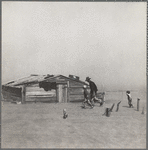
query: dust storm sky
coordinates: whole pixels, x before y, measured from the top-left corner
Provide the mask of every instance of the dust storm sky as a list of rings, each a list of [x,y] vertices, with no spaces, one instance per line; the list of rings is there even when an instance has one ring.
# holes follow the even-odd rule
[[[89,76],[97,85],[99,90],[112,90],[135,89],[142,89],[146,88],[146,2],[2,2],[2,83],[4,83],[34,74],[61,74],[67,76],[71,74],[79,76],[82,81],[85,81],[86,76]]]

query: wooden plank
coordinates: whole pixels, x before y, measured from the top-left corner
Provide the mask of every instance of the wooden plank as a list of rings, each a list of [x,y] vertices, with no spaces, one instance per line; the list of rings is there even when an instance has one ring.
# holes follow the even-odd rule
[[[26,102],[31,101],[42,101],[40,102],[45,101],[53,101],[57,102],[57,101],[56,97],[26,97]]]
[[[27,87],[26,89],[26,93],[27,97],[29,95],[37,95],[35,96],[39,95],[43,95],[47,96],[48,94],[49,97],[54,96],[56,95],[56,91],[54,90],[49,91],[45,91],[43,88],[35,87]]]
[[[74,86],[83,87],[83,84],[75,81],[70,80],[70,87]]]
[[[81,92],[81,93],[85,90],[82,88],[73,88],[71,87],[69,88],[70,92]]]
[[[37,83],[39,78],[40,78],[44,77],[41,75],[39,76],[31,76],[20,79],[16,81],[15,82],[13,85],[21,85],[31,83]]]
[[[22,86],[22,104],[24,104],[26,100],[26,86],[24,86],[26,85]]]
[[[70,95],[83,95],[84,92],[80,91],[70,91]]]
[[[6,91],[2,91],[2,94],[5,96],[9,95],[8,96],[10,95],[11,97],[11,95],[16,97],[20,97],[21,99],[21,95],[16,93],[11,93]]]
[[[46,79],[46,82],[55,82],[59,79],[55,78],[50,78],[52,79]]]
[[[83,92],[70,92],[70,95],[84,95]]]
[[[83,95],[85,94],[78,92],[80,93],[70,93],[70,95]]]
[[[69,81],[67,81],[67,88],[68,86],[67,91],[67,102],[69,102],[70,96],[70,92],[69,85]]]
[[[45,97],[52,98],[50,97],[55,97],[57,96],[45,95],[27,95],[27,97]]]
[[[56,95],[55,93],[43,93],[33,92],[29,92],[25,94],[27,95],[25,96],[45,96],[52,97]]]
[[[60,76],[61,77],[56,78],[61,80],[62,79],[66,81],[66,82],[70,80],[70,79]]]
[[[64,102],[68,103],[67,102],[67,84],[63,86],[65,87],[63,90],[64,93],[63,94],[64,98],[63,96],[64,99]]]
[[[47,92],[42,88],[39,88],[39,85],[38,87],[36,86],[32,87],[26,87],[26,92],[37,91]]]
[[[72,98],[77,99],[84,99],[84,95],[70,95],[70,99],[74,99]]]
[[[21,98],[19,97],[11,96],[11,99],[14,101],[21,101]]]
[[[12,99],[12,95],[8,94],[10,95],[3,95],[3,98],[7,100],[10,99]]]
[[[48,92],[50,91],[46,92],[34,91],[32,92],[27,92],[26,95],[46,95],[53,96],[57,94],[54,92]]]
[[[6,95],[6,93],[4,94],[3,92],[3,98],[7,100],[10,100],[21,101],[21,97],[19,96],[13,95],[13,94],[8,92]]]
[[[32,87],[38,87],[39,89],[39,83],[35,83],[37,84],[31,84],[27,85],[27,88]]]
[[[64,80],[57,80],[56,83],[59,84],[66,84],[68,83]]]
[[[79,89],[83,88],[83,86],[79,86],[75,85],[77,86],[70,86],[70,88],[81,88]]]
[[[84,95],[70,95],[69,100],[71,102],[79,102],[84,101]]]
[[[2,92],[7,92],[12,93],[18,95],[22,96],[21,95],[21,88],[11,87],[7,86],[3,86],[2,88]]]

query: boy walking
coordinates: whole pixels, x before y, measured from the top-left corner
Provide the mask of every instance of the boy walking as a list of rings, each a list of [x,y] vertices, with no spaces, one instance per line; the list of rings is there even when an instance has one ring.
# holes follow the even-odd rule
[[[84,101],[83,104],[85,109],[85,105],[86,103],[90,105],[92,109],[93,107],[93,106],[90,101],[89,98],[89,94],[87,90],[87,86],[85,85],[83,86],[84,92]]]

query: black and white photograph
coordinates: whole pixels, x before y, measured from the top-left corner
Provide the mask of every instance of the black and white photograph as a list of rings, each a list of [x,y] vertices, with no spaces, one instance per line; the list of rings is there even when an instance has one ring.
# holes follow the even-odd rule
[[[1,148],[28,149],[34,148],[37,149],[45,148],[50,149],[71,148],[78,149],[146,149],[146,136],[147,128],[146,124],[147,114],[147,68],[147,1],[131,2],[132,1],[123,2],[110,2],[106,1],[102,2],[94,1],[2,1],[1,4],[1,57]]]

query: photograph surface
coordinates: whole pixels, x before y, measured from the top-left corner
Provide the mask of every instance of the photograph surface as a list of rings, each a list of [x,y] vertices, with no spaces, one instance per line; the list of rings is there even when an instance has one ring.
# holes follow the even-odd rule
[[[76,2],[26,1],[3,1],[2,4],[2,66],[2,88],[1,95],[2,99],[1,104],[1,148],[29,148],[74,148],[117,149],[137,149],[146,149],[146,121],[147,113],[146,92],[146,59],[147,51],[146,44],[147,2]]]

